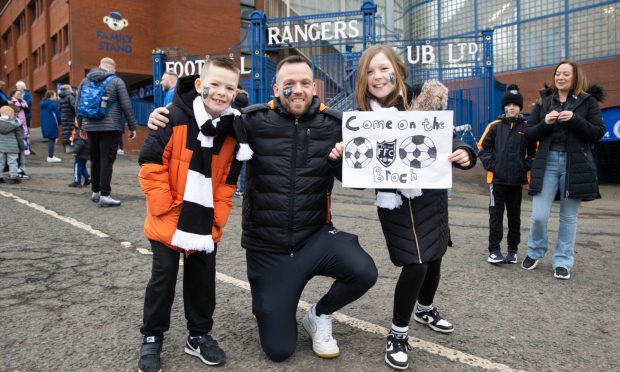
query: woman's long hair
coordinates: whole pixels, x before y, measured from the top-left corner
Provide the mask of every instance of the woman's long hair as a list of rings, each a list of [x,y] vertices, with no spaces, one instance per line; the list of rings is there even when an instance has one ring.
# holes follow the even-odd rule
[[[588,89],[588,84],[586,76],[581,67],[577,62],[570,60],[563,60],[557,64],[553,72],[553,76],[551,82],[549,86],[553,95],[558,95],[558,90],[555,83],[555,75],[559,67],[564,64],[567,64],[571,66],[573,70],[573,83],[570,92],[575,95],[578,96],[587,91]]]
[[[355,97],[359,110],[364,111],[371,111],[370,105],[368,99],[376,99],[367,91],[368,81],[368,77],[367,73],[371,60],[378,54],[383,53],[388,59],[392,65],[395,73],[395,88],[380,104],[385,107],[391,107],[396,105],[402,97],[402,103],[407,111],[409,108],[409,101],[407,95],[407,89],[405,82],[408,76],[408,71],[400,58],[396,53],[393,48],[385,45],[375,45],[368,48],[362,55],[358,63],[355,92]]]

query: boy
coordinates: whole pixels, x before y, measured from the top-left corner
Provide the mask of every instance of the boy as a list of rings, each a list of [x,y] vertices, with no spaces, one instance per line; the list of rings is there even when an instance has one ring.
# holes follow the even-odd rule
[[[185,347],[185,352],[198,358],[207,365],[218,365],[225,362],[225,353],[208,333],[212,330],[215,301],[215,260],[216,248],[232,206],[232,198],[241,164],[241,153],[234,159],[237,142],[234,136],[233,122],[240,112],[230,107],[237,92],[239,70],[231,59],[215,57],[206,62],[199,77],[189,76],[179,80],[169,113],[170,125],[149,134],[141,150],[139,160],[141,167],[138,178],[147,200],[147,214],[144,231],[151,244],[153,255],[152,275],[146,289],[143,324],[140,330],[145,337],[140,350],[139,371],[159,371],[161,367],[160,356],[164,332],[169,329],[171,307],[173,302],[180,253],[184,258],[183,298],[189,334]]]
[[[489,222],[489,254],[487,261],[492,264],[505,263],[517,264],[518,260],[517,255],[518,245],[520,241],[520,219],[522,195],[522,185],[528,184],[527,175],[536,148],[526,140],[524,133],[524,127],[527,123],[520,113],[523,107],[523,98],[516,84],[508,86],[507,91],[502,97],[502,103],[505,113],[489,124],[478,143],[479,155],[484,167],[487,171],[487,181],[490,185]],[[503,234],[503,222],[504,206],[506,207],[508,222],[508,233],[507,238],[508,248],[507,257],[503,256],[500,249],[500,244]]]
[[[15,118],[15,113],[13,109],[8,106],[2,106],[0,109],[0,166],[4,169],[5,161],[8,163],[9,171],[9,176],[12,184],[19,184],[21,181],[18,175],[18,159],[19,155],[23,150],[24,138],[24,134],[21,122]],[[4,183],[3,172],[0,175],[0,183]]]

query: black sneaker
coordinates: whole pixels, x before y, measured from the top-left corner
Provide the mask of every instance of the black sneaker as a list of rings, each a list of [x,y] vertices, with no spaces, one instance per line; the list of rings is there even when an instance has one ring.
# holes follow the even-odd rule
[[[162,345],[163,339],[160,337],[150,336],[145,337],[140,349],[139,360],[139,372],[159,372],[162,370],[160,356]]]
[[[486,261],[492,264],[504,263],[505,262],[505,258],[499,250],[497,250],[490,253]]]
[[[507,263],[516,264],[518,261],[517,252],[515,251],[508,251],[508,252],[505,258],[505,262]]]
[[[438,332],[443,333],[451,333],[454,329],[453,325],[441,317],[436,308],[429,311],[420,312],[414,311],[414,320],[419,323],[428,325],[432,329]]]
[[[408,368],[408,356],[407,352],[412,350],[412,348],[408,342],[408,337],[406,336],[402,338],[398,337],[391,333],[387,337],[385,358],[385,362],[392,368],[400,370],[404,370]]]
[[[21,179],[19,178],[14,178],[10,179],[10,182],[13,184],[19,184],[21,183]]]
[[[225,352],[219,347],[217,342],[209,335],[205,335],[194,338],[188,336],[186,343],[185,350],[186,353],[197,357],[205,364],[213,366],[223,364],[226,360]]]
[[[533,270],[537,265],[539,261],[539,260],[532,259],[529,255],[523,260],[521,267],[522,266],[523,269],[529,270]]]
[[[563,267],[556,267],[554,270],[554,277],[558,279],[566,280],[570,279],[570,274],[569,270]]]
[[[83,186],[79,183],[77,182],[73,182],[71,183],[67,186],[76,188],[80,188]]]
[[[89,186],[91,183],[91,178],[85,178],[83,186]]]

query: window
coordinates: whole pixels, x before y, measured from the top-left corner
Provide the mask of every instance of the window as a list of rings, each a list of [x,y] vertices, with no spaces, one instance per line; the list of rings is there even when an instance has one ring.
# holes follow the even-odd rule
[[[23,80],[27,78],[28,74],[28,59],[24,59],[18,66],[17,70],[19,75],[19,79]]]
[[[60,42],[59,33],[55,33],[51,38],[52,55],[56,55],[57,54],[61,51]]]
[[[620,54],[620,46],[617,40],[620,35],[620,23],[617,19],[615,11],[609,11],[609,6],[603,6],[588,9],[576,12],[570,14],[568,23],[569,31],[569,57],[576,60],[608,56]]]
[[[68,49],[69,47],[69,38],[68,25],[65,25],[62,30],[62,43],[63,49]]]
[[[11,28],[9,28],[2,36],[2,48],[3,50],[7,50],[8,48],[12,47],[12,37]]]
[[[45,45],[42,45],[34,51],[33,56],[34,63],[35,69],[42,67],[45,63],[46,62],[45,53]]]
[[[521,51],[520,56],[521,68],[551,65],[566,57],[564,54],[564,27],[563,16],[556,16],[522,24],[520,39]]]
[[[25,33],[26,31],[26,16],[25,12],[22,12],[17,18],[14,24],[16,28],[18,37]]]
[[[44,0],[32,0],[28,5],[28,6],[31,11],[33,16],[32,19],[35,20],[41,16],[43,12],[44,8]]]

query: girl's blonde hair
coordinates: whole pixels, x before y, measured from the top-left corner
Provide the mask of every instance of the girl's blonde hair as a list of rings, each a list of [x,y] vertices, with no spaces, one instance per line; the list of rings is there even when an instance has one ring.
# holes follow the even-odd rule
[[[407,87],[404,83],[408,76],[408,71],[401,59],[392,48],[386,45],[375,45],[368,48],[362,55],[358,63],[356,80],[355,97],[359,110],[364,111],[371,111],[369,99],[376,99],[367,91],[368,81],[368,77],[367,73],[371,60],[378,54],[383,53],[388,59],[393,67],[395,75],[395,88],[391,93],[380,102],[383,107],[391,107],[396,105],[401,97],[404,106],[407,111],[410,107],[407,95]]]

